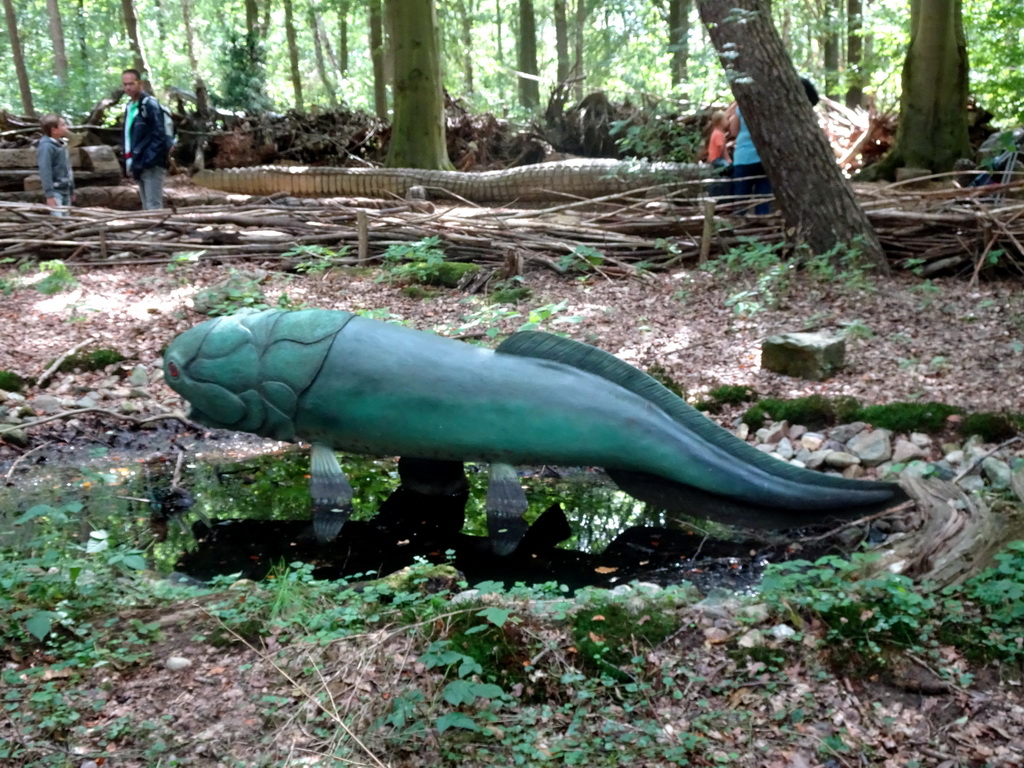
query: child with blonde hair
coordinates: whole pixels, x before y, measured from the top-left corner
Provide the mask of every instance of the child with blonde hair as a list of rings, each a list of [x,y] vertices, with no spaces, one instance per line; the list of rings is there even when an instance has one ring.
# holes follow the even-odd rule
[[[40,121],[40,128],[42,135],[37,148],[37,159],[40,179],[47,205],[54,209],[51,213],[56,216],[67,216],[74,197],[74,179],[67,147],[64,141],[69,134],[69,128],[65,119],[57,114],[50,113],[43,116]]]

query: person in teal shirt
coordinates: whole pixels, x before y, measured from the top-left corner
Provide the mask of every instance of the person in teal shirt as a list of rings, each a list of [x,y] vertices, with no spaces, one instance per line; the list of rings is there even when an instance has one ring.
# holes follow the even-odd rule
[[[770,196],[772,192],[771,184],[767,177],[757,148],[754,143],[738,106],[736,106],[729,119],[729,132],[737,137],[733,153],[732,187],[731,194],[738,199]],[[818,103],[819,95],[814,85],[806,78],[800,79],[812,107]],[[754,214],[767,214],[771,212],[771,199],[756,204]]]
[[[137,182],[143,209],[157,209],[163,207],[163,185],[168,166],[170,145],[164,125],[163,111],[156,99],[143,91],[140,73],[134,69],[125,69],[122,75],[122,85],[129,100],[125,110],[124,129],[124,149],[126,170]]]

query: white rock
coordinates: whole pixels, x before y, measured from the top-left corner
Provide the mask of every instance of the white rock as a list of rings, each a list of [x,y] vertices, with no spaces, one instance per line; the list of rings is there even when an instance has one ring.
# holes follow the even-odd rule
[[[800,437],[800,442],[807,450],[812,452],[820,450],[825,441],[825,436],[819,433],[809,432]]]
[[[920,448],[929,449],[933,446],[933,440],[931,436],[924,433],[915,432],[910,434],[909,438],[912,443]]]
[[[164,663],[165,668],[171,671],[179,671],[190,667],[192,664],[191,660],[187,658],[178,656],[171,656],[166,659]]]
[[[769,634],[774,638],[780,640],[788,639],[793,637],[798,633],[791,627],[784,624],[780,624],[773,627],[769,630]]]
[[[843,469],[860,463],[861,459],[848,452],[836,451],[832,451],[825,456],[823,463],[830,468]]]
[[[737,645],[742,648],[750,648],[763,647],[766,642],[764,635],[760,630],[754,629],[741,636],[737,642]]]

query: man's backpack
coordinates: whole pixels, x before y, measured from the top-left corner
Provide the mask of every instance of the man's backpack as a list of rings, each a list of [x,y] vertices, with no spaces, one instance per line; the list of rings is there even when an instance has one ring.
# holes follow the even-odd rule
[[[155,97],[147,96],[143,99],[142,104],[148,107],[147,102],[151,101],[160,110],[164,128],[166,148],[169,151],[177,144],[177,130],[174,124],[172,114],[168,107],[159,102]]]

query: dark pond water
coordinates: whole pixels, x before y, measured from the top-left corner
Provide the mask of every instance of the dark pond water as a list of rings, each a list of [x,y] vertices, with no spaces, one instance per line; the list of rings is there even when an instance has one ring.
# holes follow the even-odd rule
[[[766,562],[817,556],[836,549],[835,543],[816,542],[813,549],[795,542],[803,532],[787,532],[753,538],[744,532],[697,521],[670,518],[617,490],[600,470],[537,467],[520,470],[529,503],[529,530],[516,552],[499,558],[485,532],[486,467],[466,466],[469,493],[429,497],[401,485],[395,461],[341,456],[342,464],[356,492],[353,515],[337,539],[324,545],[311,535],[307,452],[243,439],[210,443],[176,441],[146,455],[96,445],[14,468],[0,466],[10,477],[0,492],[0,513],[8,523],[42,503],[76,517],[84,541],[95,528],[109,531],[112,539],[142,548],[156,571],[204,580],[233,573],[258,580],[280,565],[299,561],[312,564],[316,578],[388,573],[420,560],[455,565],[471,584],[487,580],[532,583],[555,582],[573,589],[588,585],[609,587],[636,579],[663,584],[691,581],[703,590],[716,586],[743,589],[756,583]],[[31,537],[31,526],[3,525],[7,536]]]

